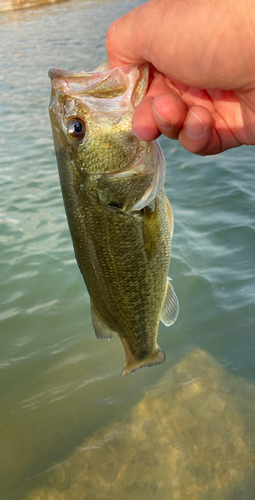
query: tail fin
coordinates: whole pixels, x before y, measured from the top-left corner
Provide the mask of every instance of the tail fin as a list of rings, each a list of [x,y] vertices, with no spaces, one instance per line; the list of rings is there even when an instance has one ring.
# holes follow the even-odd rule
[[[136,360],[133,356],[128,356],[124,367],[120,376],[120,378],[132,373],[141,368],[155,365],[163,363],[165,361],[166,357],[164,353],[158,345],[156,345],[156,347],[152,354],[146,358],[140,361]]]

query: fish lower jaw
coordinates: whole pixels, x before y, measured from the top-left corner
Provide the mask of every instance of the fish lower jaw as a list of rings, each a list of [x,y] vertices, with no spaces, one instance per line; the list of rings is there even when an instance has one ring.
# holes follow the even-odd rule
[[[151,355],[147,357],[140,361],[138,360],[133,357],[128,357],[124,366],[121,374],[120,377],[121,378],[133,373],[137,370],[144,367],[148,367],[163,363],[165,361],[166,357],[164,353],[158,345],[156,345],[155,349]]]

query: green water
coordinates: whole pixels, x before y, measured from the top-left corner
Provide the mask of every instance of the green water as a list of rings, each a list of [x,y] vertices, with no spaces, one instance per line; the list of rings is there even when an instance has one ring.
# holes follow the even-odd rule
[[[107,28],[113,20],[141,3],[137,1],[99,1],[80,0],[32,10],[3,13],[0,18],[1,87],[0,158],[0,407],[0,500],[20,500],[39,488],[42,493],[38,498],[72,498],[59,495],[69,491],[66,482],[54,476],[48,486],[48,477],[57,464],[69,464],[69,482],[76,481],[76,462],[73,454],[100,433],[114,432],[118,435],[125,424],[134,426],[133,409],[139,408],[146,392],[152,388],[156,394],[172,393],[171,401],[177,401],[180,382],[173,375],[184,358],[186,380],[207,380],[197,398],[201,427],[214,419],[206,406],[208,393],[221,400],[231,415],[237,410],[238,414],[231,423],[232,435],[245,440],[242,465],[232,486],[219,497],[211,485],[217,483],[212,460],[210,472],[200,471],[189,462],[187,467],[196,484],[205,479],[210,486],[189,494],[184,488],[185,474],[171,494],[161,493],[162,500],[215,499],[250,500],[254,491],[254,469],[251,465],[255,452],[254,397],[255,309],[255,148],[244,147],[210,158],[199,158],[184,151],[177,142],[161,140],[167,164],[166,191],[174,209],[175,221],[170,272],[180,303],[180,313],[177,322],[170,328],[159,325],[159,343],[168,358],[163,365],[139,371],[123,380],[118,378],[124,363],[124,353],[119,338],[114,338],[111,342],[97,341],[91,324],[89,298],[74,257],[62,201],[47,109],[51,84],[46,74],[51,66],[72,70],[92,70],[106,58],[104,41]],[[228,412],[221,414],[221,426],[205,431],[207,446],[213,451],[219,438],[224,443],[228,438]],[[150,490],[126,489],[129,498],[142,500],[156,497],[159,486],[155,478]],[[73,488],[72,500],[94,500],[93,494]],[[231,450],[227,445],[221,453],[221,469],[230,467]],[[198,440],[198,434],[190,432],[182,445],[187,452]],[[158,448],[150,430],[146,435],[150,456]],[[159,419],[163,422],[176,406],[163,404]],[[209,376],[204,358],[191,357],[198,347],[211,367]],[[56,496],[43,496],[46,486],[57,490]],[[194,409],[184,407],[179,405],[195,419]],[[243,469],[251,471],[248,479],[240,475]],[[219,386],[213,386],[219,372],[221,376]],[[128,497],[116,487],[120,499]],[[114,481],[109,498],[115,498]],[[126,458],[116,454],[124,467]],[[105,498],[101,491],[94,498]],[[155,385],[164,377],[164,385]],[[140,429],[143,412],[138,419]],[[233,397],[233,408],[228,402]],[[136,475],[133,484],[140,480]]]

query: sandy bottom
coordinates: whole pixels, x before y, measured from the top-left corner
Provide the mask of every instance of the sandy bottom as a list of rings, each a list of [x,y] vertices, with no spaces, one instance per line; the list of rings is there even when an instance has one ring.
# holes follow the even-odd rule
[[[254,498],[255,485],[255,387],[243,380],[228,374],[209,354],[199,350],[195,350],[166,373],[163,379],[148,392],[126,420],[117,422],[102,429],[80,447],[66,460],[58,464],[48,475],[42,487],[32,492],[23,500],[128,500],[224,500],[228,499],[243,500]]]

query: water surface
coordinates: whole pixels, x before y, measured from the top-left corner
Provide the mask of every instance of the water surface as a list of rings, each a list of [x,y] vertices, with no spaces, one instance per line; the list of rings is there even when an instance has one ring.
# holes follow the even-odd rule
[[[78,71],[90,71],[106,59],[104,40],[107,29],[113,20],[143,2],[140,1],[74,1],[32,10],[2,13],[0,19],[1,85],[0,240],[0,343],[0,415],[0,500],[20,500],[36,491],[44,492],[62,489],[68,495],[68,484],[48,472],[58,464],[68,464],[74,500],[82,500],[81,490],[75,491],[74,484],[78,484],[76,460],[71,458],[76,450],[102,435],[118,433],[134,421],[132,416],[150,390],[175,397],[178,392],[178,383],[172,375],[182,363],[187,363],[186,379],[192,381],[206,378],[207,359],[212,368],[208,388],[196,395],[211,465],[207,471],[187,463],[194,484],[207,483],[208,498],[218,498],[212,485],[216,480],[212,452],[217,446],[218,435],[226,446],[220,460],[229,475],[236,469],[230,459],[232,442],[227,435],[228,411],[234,408],[238,415],[231,420],[232,431],[238,440],[243,439],[243,457],[238,467],[238,479],[231,481],[222,498],[249,500],[254,489],[253,477],[254,435],[252,413],[255,341],[255,230],[254,147],[244,147],[213,157],[199,158],[184,151],[178,143],[165,139],[161,140],[167,163],[166,191],[174,209],[175,223],[170,272],[180,303],[180,316],[171,329],[159,324],[159,343],[167,356],[165,364],[149,369],[143,369],[124,379],[118,378],[124,363],[124,351],[117,337],[110,342],[98,341],[95,337],[91,321],[89,298],[74,257],[62,201],[47,109],[51,84],[46,74],[51,66]],[[209,433],[209,421],[216,417],[208,407],[207,392],[213,392],[229,410],[221,414],[221,424]],[[158,484],[151,483],[150,491],[130,489],[130,497],[134,499],[157,498]],[[147,425],[145,432],[150,454],[156,454],[163,470],[162,448],[156,444]],[[185,451],[197,445],[198,433],[190,431],[182,442]],[[189,496],[180,479],[173,493],[177,500],[186,500]],[[233,398],[232,407],[227,404],[233,396],[230,389],[236,386],[243,397]],[[161,406],[159,416],[162,421],[169,415],[169,406]],[[206,353],[198,358],[199,375],[193,370],[196,363],[193,352]],[[195,491],[207,500],[203,489],[196,488],[190,495],[195,500]],[[166,438],[169,442],[173,419],[168,419],[165,425],[170,428]],[[221,379],[220,387],[212,388],[218,372]],[[113,486],[112,497],[125,491]],[[138,418],[138,427],[147,422],[143,415]],[[121,458],[123,467],[128,463],[122,450]],[[145,472],[141,469],[141,478],[147,485]],[[191,410],[185,407],[193,419],[197,418]],[[149,469],[160,466],[151,461]],[[102,453],[109,449],[101,442]],[[161,498],[167,499],[167,494],[161,492]],[[219,393],[221,385],[225,394]],[[133,485],[139,480],[134,476]]]

